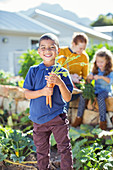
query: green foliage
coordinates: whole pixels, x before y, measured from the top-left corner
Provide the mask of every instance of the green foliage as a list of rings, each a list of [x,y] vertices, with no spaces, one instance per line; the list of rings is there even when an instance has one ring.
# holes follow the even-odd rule
[[[70,127],[69,133],[71,141],[73,157],[74,162],[74,166],[76,170],[80,170],[80,168],[82,168],[86,170],[92,169],[93,170],[99,170],[103,169],[104,170],[109,169],[107,170],[112,170],[113,166],[113,159],[112,155],[113,153],[112,149],[113,145],[113,130],[109,131],[102,131],[98,126],[94,128],[94,126],[81,124],[80,129],[74,128],[75,127]],[[27,129],[27,133],[24,133],[19,130],[15,130],[7,126],[4,127],[0,126],[0,162],[5,161],[12,161],[18,163],[18,162],[22,163],[30,153],[35,152],[36,148],[35,147],[32,139],[33,137],[33,132],[32,130],[28,131],[30,129]],[[24,128],[28,119],[22,114],[19,115],[19,117],[16,113],[15,115],[11,116],[13,121],[15,118],[16,122],[18,119],[20,122],[19,121],[20,125],[22,120]],[[56,147],[56,142],[54,138],[53,133],[51,136],[51,145],[52,147]],[[29,111],[29,109],[26,110],[26,116],[28,116],[27,114]],[[18,123],[16,127],[20,129],[19,124]],[[1,110],[1,115],[3,115],[3,113]],[[4,116],[3,119],[5,118],[6,120],[6,116]],[[28,123],[27,128],[29,125]],[[29,134],[30,138],[28,136]],[[104,137],[107,136],[107,138]]]
[[[94,26],[108,26],[113,25],[113,15],[112,13],[112,18],[109,18],[106,14],[105,16],[103,15],[99,15],[98,19],[89,25]]]
[[[83,91],[82,95],[84,98],[85,99],[91,100],[91,103],[93,103],[95,98],[95,93],[94,86],[90,83],[86,82],[84,85],[84,88],[81,90]]]
[[[52,147],[56,145],[56,143],[53,133],[51,135],[51,145]]]
[[[20,61],[19,62],[21,65],[21,67],[19,71],[19,74],[25,79],[27,73],[30,67],[30,66],[35,65],[39,65],[37,64],[41,63],[42,59],[41,58],[37,52],[37,51],[33,49],[34,50],[28,50],[27,53],[23,53],[20,57]]]
[[[26,110],[18,114],[16,113],[11,113],[11,115],[9,114],[7,110],[2,110],[1,108],[0,113],[0,124],[2,124],[4,126],[8,126],[16,129],[20,129],[24,132],[25,132],[32,129],[33,128],[33,124],[29,118],[28,119],[29,113],[29,108],[26,109]]]
[[[95,92],[94,88],[95,84],[95,80],[94,79],[90,82],[86,80],[87,81],[83,80],[85,81],[80,81],[82,82],[78,85],[80,86],[76,86],[79,87],[82,91],[82,95],[84,98],[85,99],[91,100],[92,105],[93,104],[95,97]]]
[[[15,162],[22,162],[30,153],[35,152],[33,148],[34,148],[34,144],[32,139],[27,136],[27,134],[23,133],[22,132],[18,130],[14,130],[10,128],[5,127],[4,129],[1,125],[0,127],[0,142],[1,140],[0,145],[0,161],[3,161],[5,159],[9,159],[14,161]]]
[[[112,138],[113,134],[113,130],[106,132],[108,131],[103,131],[99,128],[98,127],[94,128],[93,126],[87,125],[83,125],[83,123],[80,127],[80,129],[78,129],[71,127],[69,132],[70,132],[71,143],[72,145],[72,150],[74,161],[74,167],[76,170],[80,170],[82,168],[85,170],[90,170],[88,169],[97,170],[102,170],[100,169],[107,170],[112,170],[113,168],[113,151],[112,149],[113,145],[113,141],[111,142],[110,142]],[[106,135],[107,137],[106,139],[105,137]],[[104,136],[104,139],[103,137]]]
[[[76,170],[79,170],[80,167],[84,167],[84,169],[88,170],[93,168],[95,170],[107,169],[110,170],[110,169],[112,170],[113,166],[113,158],[112,160],[111,155],[112,153],[108,150],[103,150],[103,146],[98,144],[98,143],[95,142],[95,143],[90,146],[86,146],[86,147],[81,149],[78,153],[76,158],[77,158],[78,161],[77,162],[75,166],[76,168]],[[79,169],[78,167],[79,164]]]
[[[62,67],[64,67],[68,63],[80,57],[80,55],[77,55],[77,56],[67,57],[64,63],[62,64],[61,63],[57,63],[58,58],[57,57],[55,62],[55,66],[53,68],[51,72],[55,73],[55,74],[57,74],[59,77],[61,73],[64,77],[67,77],[68,73],[66,71],[61,70]],[[68,66],[76,65],[76,64],[79,64],[83,66],[85,65],[85,63],[75,63]],[[56,65],[59,64],[59,65]],[[56,63],[57,63],[57,64]]]
[[[89,57],[89,61],[91,61],[92,60],[94,56],[96,51],[101,48],[104,47],[105,47],[112,52],[113,52],[113,46],[111,46],[106,43],[104,44],[100,43],[100,44],[95,45],[97,44],[93,45],[92,43],[91,47],[90,47],[86,49],[86,53],[87,53]]]

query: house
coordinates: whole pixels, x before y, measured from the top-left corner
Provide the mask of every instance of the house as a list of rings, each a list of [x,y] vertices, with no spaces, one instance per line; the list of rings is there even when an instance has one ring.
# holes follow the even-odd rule
[[[113,26],[100,26],[96,27],[93,27],[94,29],[95,30],[102,33],[106,34],[112,37],[112,41],[110,41],[110,44],[113,45]]]
[[[93,42],[93,44],[106,43],[104,42],[109,43],[112,39],[112,37],[110,36],[96,31],[92,28],[87,27],[79,24],[71,20],[64,18],[60,16],[57,16],[53,14],[51,14],[47,12],[37,9],[35,9],[30,15],[29,13],[29,17],[33,18],[33,19],[42,23],[48,26],[49,26],[54,29],[58,30],[60,33],[59,39],[60,43],[60,46],[70,45],[73,33],[74,32],[82,32],[86,33],[89,38],[89,47]]]
[[[36,9],[28,16],[25,15],[21,13],[9,12],[4,11],[0,11],[0,61],[1,59],[0,66],[0,70],[3,69],[4,71],[8,71],[17,75],[20,68],[20,66],[18,62],[19,58],[19,57],[22,53],[27,51],[27,49],[32,49],[36,48],[37,43],[38,45],[39,37],[44,33],[49,32],[53,33],[58,36],[60,42],[60,46],[66,45],[70,45],[73,32],[84,32],[88,35],[89,39],[89,45],[92,43],[102,43],[106,42],[108,43],[112,40],[111,36],[98,32],[90,28],[88,28],[75,22],[68,19],[45,12],[41,10]]]
[[[18,63],[19,57],[21,54],[29,49],[35,48],[35,47],[38,42],[39,38],[43,33],[50,32],[55,34],[58,36],[59,36],[60,32],[38,21],[34,20],[31,18],[19,13],[3,11],[0,11],[0,70],[2,70],[10,72],[15,74],[19,74],[18,73],[20,66]]]

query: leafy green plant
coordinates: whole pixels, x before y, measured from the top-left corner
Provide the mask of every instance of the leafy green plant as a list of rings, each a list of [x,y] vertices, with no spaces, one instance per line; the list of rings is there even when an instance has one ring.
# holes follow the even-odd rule
[[[86,82],[84,85],[84,88],[82,88],[83,93],[82,94],[85,100],[86,99],[91,100],[91,103],[93,103],[96,96],[95,97],[95,93],[94,86],[90,83]]]
[[[0,157],[0,161],[3,161],[4,159],[13,160],[15,162],[22,162],[30,153],[35,152],[35,149],[34,144],[32,139],[27,136],[27,134],[23,133],[22,132],[18,130],[14,130],[10,128],[3,128],[1,125],[0,127],[0,141],[1,139],[0,146],[1,153]],[[4,158],[2,157],[3,153],[5,155]]]
[[[34,50],[27,50],[27,52],[22,54],[20,57],[19,63],[21,64],[21,67],[19,71],[19,74],[25,79],[27,73],[30,67],[30,66],[35,65],[36,65],[42,62],[42,60],[40,56],[39,55],[36,50],[32,49]]]
[[[90,146],[87,146],[81,149],[76,156],[77,162],[76,160],[75,168],[78,170],[82,167],[87,170],[92,169],[97,170],[106,169],[110,170],[110,169],[112,170],[113,166],[113,163],[112,152],[106,149],[107,150],[104,150],[102,145],[99,145],[99,144],[95,142],[95,143]],[[79,168],[78,166],[79,164]]]
[[[113,46],[106,44],[108,43],[103,44],[103,43],[98,44],[94,44],[92,43],[91,47],[86,48],[86,53],[87,53],[89,57],[89,61],[93,61],[92,60],[96,51],[101,48],[104,47],[105,47],[112,52],[113,52]]]
[[[81,124],[80,129],[78,129],[71,127],[69,132],[71,140],[73,157],[74,159],[74,167],[76,170],[80,170],[81,168],[84,170],[90,170],[88,169],[95,170],[102,170],[100,169],[107,170],[112,170],[113,168],[113,149],[112,151],[113,143],[113,137],[112,139],[113,134],[113,130],[108,131],[104,131],[97,127],[96,125],[95,129],[93,126]],[[106,135],[107,137],[106,139],[105,137]],[[104,136],[104,139],[103,137]]]
[[[4,125],[2,126],[7,126],[11,127],[15,129],[20,129],[24,132],[26,132],[32,129],[33,128],[33,124],[31,120],[28,118],[29,112],[29,108],[26,109],[26,110],[18,114],[17,113],[13,113],[9,114],[7,110],[2,110],[1,108],[0,113],[0,124]]]
[[[100,133],[99,133],[98,137],[101,138],[105,136],[110,138],[106,138],[106,140],[105,144],[109,145],[109,146],[113,145],[113,130],[109,130],[111,131],[103,131]]]

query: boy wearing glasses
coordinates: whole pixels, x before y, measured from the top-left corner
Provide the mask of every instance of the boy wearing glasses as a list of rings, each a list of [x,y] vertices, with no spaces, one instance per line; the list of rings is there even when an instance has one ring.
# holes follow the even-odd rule
[[[57,143],[57,148],[61,155],[61,162],[60,166],[61,170],[72,170],[72,156],[71,145],[69,137],[69,123],[66,116],[67,112],[66,107],[66,102],[69,102],[71,100],[71,96],[73,88],[72,82],[68,72],[65,68],[61,68],[60,72],[61,71],[64,71],[68,73],[67,77],[63,77],[61,73],[60,77],[54,73],[50,73],[55,64],[55,59],[58,54],[59,48],[59,43],[57,37],[53,34],[49,33],[46,33],[40,37],[38,53],[43,60],[43,62],[36,66],[32,66],[29,70],[25,79],[24,85],[25,91],[25,95],[27,99],[30,99],[30,115],[29,117],[32,122],[33,120],[33,139],[36,146],[38,166],[39,170],[46,170],[50,169],[49,155],[51,154],[49,153],[50,147],[50,137],[52,132]],[[48,96],[52,96],[52,108],[49,107],[49,105],[46,105],[46,97]],[[54,88],[47,87],[47,83],[54,84],[55,84]]]

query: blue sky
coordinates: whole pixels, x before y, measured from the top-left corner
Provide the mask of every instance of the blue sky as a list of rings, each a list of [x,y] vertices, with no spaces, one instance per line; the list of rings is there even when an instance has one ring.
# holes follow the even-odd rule
[[[87,17],[93,20],[97,19],[97,18],[100,14],[104,14],[104,15],[110,12],[113,13],[113,0],[0,0],[0,10],[10,11],[15,12],[17,12],[21,10],[27,10],[27,9],[35,7],[41,4],[42,3],[57,4],[61,5],[64,9],[74,12],[80,17]]]

